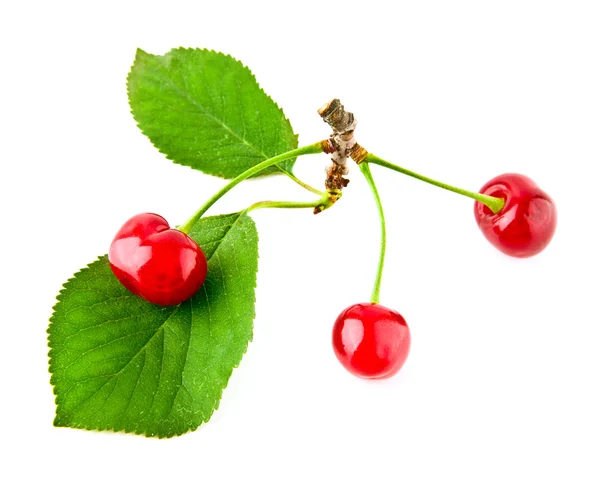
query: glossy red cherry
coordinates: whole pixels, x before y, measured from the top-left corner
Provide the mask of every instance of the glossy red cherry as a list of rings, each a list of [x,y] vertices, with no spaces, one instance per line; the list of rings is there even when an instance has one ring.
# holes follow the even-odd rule
[[[529,178],[523,175],[514,173],[501,175],[492,179],[481,188],[480,193],[502,198],[506,201],[503,207],[496,215],[486,206],[479,202],[475,202],[474,212],[476,220],[485,237],[498,249],[507,255],[524,258],[538,254],[549,244],[555,232],[557,221],[557,214],[556,207],[552,199]]]
[[[409,352],[411,340],[410,332],[405,320],[398,312],[378,304],[370,303],[359,303],[346,308],[338,317],[334,324],[332,340],[334,351],[338,359],[347,370],[358,377],[373,379],[382,379],[391,377],[399,371],[405,362]]]
[[[130,218],[120,229],[113,240],[109,252],[109,260],[112,270],[120,282],[131,292],[152,303],[165,306],[177,304],[186,300],[196,293],[205,280],[207,268],[206,258],[200,247],[186,234],[178,230],[170,228],[168,222],[158,214],[144,213]]]

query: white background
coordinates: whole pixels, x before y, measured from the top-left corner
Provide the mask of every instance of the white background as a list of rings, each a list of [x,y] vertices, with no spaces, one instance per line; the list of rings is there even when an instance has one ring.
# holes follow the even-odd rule
[[[118,491],[139,490],[203,490],[600,491],[600,324],[598,314],[598,168],[600,161],[600,5],[595,1],[403,1],[383,3],[371,0],[363,2],[41,2],[5,2],[0,9],[2,64],[0,81],[2,248],[2,336],[0,340],[1,408],[2,490]],[[331,326],[339,311],[353,303],[368,300],[376,264],[378,229],[374,204],[360,173],[353,172],[351,185],[337,206],[315,218],[309,211],[259,211],[254,214],[261,238],[254,339],[211,421],[193,433],[168,440],[52,427],[55,406],[47,368],[46,328],[57,291],[71,274],[106,251],[117,228],[135,212],[154,211],[179,224],[224,182],[167,161],[138,130],[128,110],[125,81],[137,47],[158,55],[178,46],[205,47],[229,53],[249,66],[265,89],[284,109],[304,145],[328,136],[315,110],[332,97],[339,97],[358,118],[357,138],[369,150],[418,172],[473,190],[504,171],[528,174],[555,199],[559,212],[558,230],[552,243],[540,256],[520,261],[502,255],[486,242],[474,222],[471,201],[381,168],[373,169],[387,212],[390,243],[380,302],[403,313],[413,333],[413,348],[406,365],[396,377],[379,383],[355,379],[341,368],[330,347]],[[280,177],[245,184],[214,207],[214,213],[235,211],[262,199],[313,199],[294,184]],[[304,179],[321,187],[326,156],[312,156],[299,159],[295,171]]]

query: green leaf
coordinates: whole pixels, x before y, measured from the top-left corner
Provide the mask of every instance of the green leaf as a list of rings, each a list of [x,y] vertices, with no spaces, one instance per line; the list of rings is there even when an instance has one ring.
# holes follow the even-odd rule
[[[208,274],[203,287],[189,300],[176,306],[162,307],[148,303],[127,291],[113,275],[106,256],[100,258],[69,280],[59,295],[49,326],[50,368],[57,406],[55,426],[131,432],[148,436],[170,437],[194,430],[209,419],[216,408],[233,369],[238,366],[252,336],[258,251],[258,238],[254,222],[246,215],[232,214],[203,219],[197,223],[190,235],[202,246],[208,261]]]
[[[216,176],[232,178],[266,159],[297,148],[298,140],[283,112],[259,86],[250,70],[232,57],[209,50],[177,48],[162,56],[151,55],[139,49],[128,77],[128,88],[130,107],[139,127],[158,149],[173,161]],[[291,172],[295,160],[290,160],[267,169],[263,174],[278,172]]]

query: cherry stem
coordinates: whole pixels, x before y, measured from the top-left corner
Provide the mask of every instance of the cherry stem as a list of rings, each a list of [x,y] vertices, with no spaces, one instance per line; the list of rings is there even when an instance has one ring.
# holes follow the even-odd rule
[[[239,183],[267,168],[285,160],[303,155],[311,154],[315,154],[323,152],[322,141],[317,143],[299,148],[279,155],[266,160],[256,165],[245,171],[233,179],[216,193],[190,217],[189,220],[177,228],[181,231],[188,234],[196,223],[218,200]]]
[[[313,187],[307,183],[306,183],[300,179],[292,172],[288,171],[285,169],[278,166],[279,169],[281,173],[285,175],[304,188],[309,191],[320,196],[323,192]]]
[[[332,206],[339,197],[339,195],[333,199],[329,192],[320,193],[322,197],[318,200],[310,202],[301,202],[279,201],[263,201],[257,202],[247,208],[244,212],[247,213],[260,209],[267,208],[286,208],[291,209],[298,208],[319,208],[320,210],[324,210]]]
[[[505,203],[504,199],[470,191],[455,187],[433,179],[421,175],[409,170],[393,164],[373,154],[368,153],[364,161],[382,166],[439,187],[476,200],[487,206],[493,213],[497,213],[501,211]]]
[[[379,194],[374,180],[367,162],[363,161],[359,166],[369,185],[374,197],[377,207],[380,221],[381,235],[380,251],[376,277],[370,301],[373,303],[379,303],[380,289],[384,264],[386,248],[386,228],[383,208]]]

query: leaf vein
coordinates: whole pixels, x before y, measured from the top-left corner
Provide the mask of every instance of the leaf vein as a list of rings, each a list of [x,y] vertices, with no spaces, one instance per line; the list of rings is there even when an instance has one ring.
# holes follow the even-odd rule
[[[94,397],[108,382],[119,377],[132,361],[136,359],[140,354],[152,341],[158,333],[162,331],[165,325],[178,310],[181,305],[180,303],[173,311],[165,321],[158,327],[156,332],[124,366],[113,376],[99,388],[91,395],[87,398],[78,403],[78,405],[71,411],[75,412],[79,408],[87,401]]]
[[[204,106],[180,90],[168,75],[165,76],[166,84],[168,86],[184,99],[188,101],[191,105],[196,107],[203,115],[219,124],[233,136],[237,138],[249,148],[265,159],[268,159],[269,157],[257,149],[249,142],[245,138],[245,130],[243,137],[238,134],[223,121],[220,120],[208,112]],[[161,65],[162,72],[166,72],[166,67]],[[200,71],[201,75],[202,71]]]

